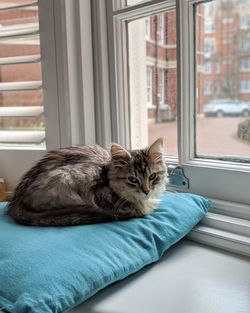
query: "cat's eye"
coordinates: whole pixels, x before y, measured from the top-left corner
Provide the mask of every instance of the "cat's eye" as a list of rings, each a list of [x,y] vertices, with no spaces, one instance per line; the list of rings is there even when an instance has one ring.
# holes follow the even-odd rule
[[[149,177],[149,180],[152,180],[156,178],[156,173],[152,173]]]
[[[129,176],[128,179],[129,182],[134,184],[138,182],[138,179],[137,178],[133,176]]]

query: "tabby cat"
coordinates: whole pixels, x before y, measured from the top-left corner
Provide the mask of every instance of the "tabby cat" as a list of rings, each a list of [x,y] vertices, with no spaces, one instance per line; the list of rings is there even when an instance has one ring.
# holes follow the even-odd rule
[[[160,138],[146,149],[129,151],[117,144],[112,144],[110,153],[106,150],[97,145],[91,146],[83,146],[59,149],[51,151],[26,173],[14,192],[14,196],[7,209],[7,214],[14,218],[17,222],[25,225],[42,226],[60,226],[86,224],[128,219],[134,217],[141,217],[153,211],[157,202],[157,197],[165,187],[166,169],[163,158],[163,140]]]

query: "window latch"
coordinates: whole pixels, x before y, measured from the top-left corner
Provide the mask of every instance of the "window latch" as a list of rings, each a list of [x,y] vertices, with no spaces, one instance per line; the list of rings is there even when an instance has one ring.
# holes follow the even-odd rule
[[[180,166],[168,165],[167,169],[169,182],[168,181],[168,186],[183,189],[189,189],[189,179],[185,176],[183,168]]]

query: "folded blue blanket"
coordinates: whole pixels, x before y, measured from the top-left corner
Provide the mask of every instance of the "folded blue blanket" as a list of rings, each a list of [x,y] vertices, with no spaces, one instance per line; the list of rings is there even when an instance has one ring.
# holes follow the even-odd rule
[[[139,270],[148,264],[157,261],[168,248],[182,238],[197,224],[207,211],[212,202],[195,194],[164,194],[161,198],[161,203],[155,212],[144,218],[137,218],[126,221],[91,225],[67,227],[33,227],[16,224],[12,219],[4,214],[4,205],[0,205],[0,306],[13,313],[54,313],[64,312],[84,301],[106,286]]]

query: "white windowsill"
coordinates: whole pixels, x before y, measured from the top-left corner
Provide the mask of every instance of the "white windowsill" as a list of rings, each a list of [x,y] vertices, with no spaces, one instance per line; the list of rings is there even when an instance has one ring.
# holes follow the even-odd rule
[[[148,266],[139,272],[105,289],[94,296],[83,304],[68,312],[71,313],[89,313],[93,312],[104,313],[143,313],[164,312],[179,313],[183,312],[222,313],[236,312],[249,313],[249,290],[250,264],[246,258],[238,256],[204,246],[198,244],[187,240],[183,240],[167,251],[160,261],[152,265]]]

